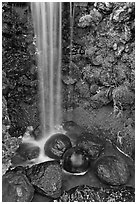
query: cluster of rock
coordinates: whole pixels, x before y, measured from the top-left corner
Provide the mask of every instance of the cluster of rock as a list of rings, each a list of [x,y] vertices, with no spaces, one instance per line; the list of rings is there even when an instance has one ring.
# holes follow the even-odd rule
[[[135,3],[109,3],[107,2],[103,3],[99,2],[97,3],[92,3],[82,4],[74,3],[74,27],[73,42],[72,63],[74,63],[73,68],[68,64],[69,60],[64,60],[69,57],[67,51],[64,50],[63,57],[65,66],[63,73],[70,75],[69,70],[73,70],[71,73],[74,80],[74,84],[66,84],[64,79],[63,81],[65,84],[72,87],[68,95],[71,94],[71,99],[70,103],[72,107],[79,106],[82,100],[84,101],[88,101],[87,106],[94,108],[99,108],[110,103],[112,100],[114,104],[114,108],[117,107],[119,111],[127,109],[134,105],[134,72],[135,68],[134,61],[135,45],[134,41],[135,29],[134,19],[135,15]],[[64,101],[67,99],[64,96]],[[125,100],[122,100],[123,96]],[[64,28],[66,26],[65,22]]]
[[[2,63],[4,83],[5,85],[3,88],[3,95],[7,101],[7,105],[8,113],[10,120],[11,124],[9,129],[9,133],[13,136],[18,137],[19,135],[23,135],[27,127],[34,124],[38,123],[38,110],[36,102],[37,96],[38,83],[37,70],[35,48],[35,41],[30,9],[29,4],[25,4],[20,7],[20,4],[16,4],[8,2],[4,2],[2,5],[2,45],[3,61]]]
[[[83,132],[73,121],[64,122],[64,129],[71,131],[66,131],[66,135],[60,134],[59,133],[51,136],[46,142],[44,146],[45,156],[48,156],[52,161],[43,162],[30,166],[22,167],[18,164],[16,168],[10,169],[3,175],[3,202],[24,202],[31,201],[35,200],[35,194],[37,193],[43,196],[48,200],[69,201],[102,201],[107,200],[111,201],[112,198],[116,200],[127,201],[134,201],[134,188],[130,187],[125,187],[131,177],[131,173],[130,169],[129,164],[119,153],[114,150],[112,145],[110,143],[111,153],[106,145],[107,141],[103,141],[96,136],[92,134],[87,132]],[[64,192],[63,188],[64,184],[64,175],[80,175],[84,175],[93,170],[95,175],[106,188],[95,188],[91,186],[77,187],[74,189],[72,189],[68,192]],[[39,156],[39,154],[34,154],[35,150],[33,153],[33,146],[29,147],[29,151],[26,151],[25,143],[20,145],[16,152],[27,160],[27,161]],[[72,134],[72,125],[75,129],[79,128],[79,132],[75,131],[77,135]],[[75,142],[73,139],[75,136]],[[14,157],[13,164],[15,161]],[[84,192],[84,197],[82,196]]]
[[[76,187],[67,192],[64,192],[62,196],[56,201],[61,202],[134,202],[134,195],[135,197],[134,191],[132,188],[128,187],[111,188],[105,189],[101,188],[97,188],[88,186],[80,186]]]

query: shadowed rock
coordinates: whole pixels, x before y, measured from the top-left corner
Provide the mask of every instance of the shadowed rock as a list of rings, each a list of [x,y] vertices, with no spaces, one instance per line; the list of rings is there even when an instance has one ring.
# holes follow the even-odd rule
[[[2,178],[2,201],[5,202],[30,202],[32,199],[34,194],[34,190],[33,186],[30,183],[28,179],[25,175],[26,174],[20,173],[22,172],[8,171]]]
[[[58,199],[58,202],[72,202],[76,201],[81,202],[134,202],[135,200],[135,189],[131,187],[126,187],[110,188],[103,188],[91,187],[83,185],[84,186],[79,186],[71,189],[67,192],[64,192],[62,196]]]
[[[58,162],[52,161],[48,161],[50,162],[46,162],[38,164],[37,164],[26,170],[27,177],[30,179],[31,184],[35,186],[36,191],[40,193],[41,194],[52,197],[52,198],[56,198],[60,196],[61,195],[62,179],[62,170]]]
[[[113,186],[126,184],[128,182],[130,175],[129,169],[127,164],[126,163],[122,158],[118,158],[115,156],[104,156],[97,161],[95,165],[95,172],[99,179],[103,182]]]

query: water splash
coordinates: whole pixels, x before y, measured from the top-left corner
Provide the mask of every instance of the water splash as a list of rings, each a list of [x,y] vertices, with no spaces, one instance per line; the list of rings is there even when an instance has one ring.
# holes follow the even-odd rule
[[[61,51],[62,47],[61,43],[62,39],[61,33],[62,29],[62,6],[60,2],[32,2],[31,5],[32,14],[34,25],[34,31],[36,35],[38,54],[38,63],[39,85],[39,90],[40,98],[39,103],[41,114],[42,138],[54,131],[54,127],[60,124],[62,119],[61,110]]]

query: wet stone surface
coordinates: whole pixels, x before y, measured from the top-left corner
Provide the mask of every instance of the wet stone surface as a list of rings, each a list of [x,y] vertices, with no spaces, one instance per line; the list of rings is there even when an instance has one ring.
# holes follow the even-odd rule
[[[37,146],[33,146],[32,144],[26,143],[22,143],[22,145],[21,143],[19,147],[16,151],[16,153],[24,158],[24,159],[29,160],[33,159],[38,157],[40,152],[40,148]]]
[[[81,136],[81,138],[77,140],[76,145],[81,148],[85,150],[88,154],[91,160],[92,159],[97,159],[103,149],[103,144],[101,140],[99,142],[99,138],[95,138],[94,135],[93,135],[89,133],[83,133]]]
[[[72,147],[71,141],[70,140],[68,136],[67,138],[67,136],[63,134],[58,133],[53,135],[46,141],[46,142],[44,146],[44,149],[45,155],[50,157],[51,158],[57,159],[61,159],[61,158],[66,150]]]
[[[134,188],[128,187],[121,187],[113,189],[111,188],[97,188],[84,185],[82,186],[80,186],[73,188],[67,192],[64,192],[61,197],[56,201],[61,202],[72,202],[76,201],[81,202],[134,202],[135,200],[135,193]]]
[[[86,151],[83,149],[79,147],[73,147],[71,148],[64,153],[63,157],[63,161],[62,163],[63,169],[70,173],[82,173],[86,172],[89,168],[90,162],[89,157]]]
[[[58,162],[54,161],[48,161],[50,162],[46,162],[38,164],[37,164],[26,170],[26,174],[30,181],[32,185],[34,185],[36,191],[42,194],[43,195],[49,196],[53,198],[56,198],[60,196],[61,195],[62,181],[62,170]]]
[[[130,173],[128,167],[126,163],[123,159],[120,158],[120,159],[114,156],[105,156],[101,158],[95,163],[95,172],[96,174],[102,182],[106,183],[113,186],[117,185],[121,185],[126,184],[129,179],[130,175]]]
[[[3,185],[2,192],[2,201],[5,202],[30,202],[32,200],[34,193],[34,189],[32,185],[29,181],[25,174],[24,174],[20,172],[10,171],[11,172],[7,172],[2,178],[2,187]]]

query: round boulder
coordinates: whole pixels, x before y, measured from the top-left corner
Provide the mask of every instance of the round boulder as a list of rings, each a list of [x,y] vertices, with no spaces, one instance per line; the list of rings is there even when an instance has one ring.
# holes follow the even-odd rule
[[[116,156],[104,156],[98,160],[95,165],[95,169],[94,169],[97,176],[102,182],[113,186],[119,185],[123,185],[127,183],[130,176],[130,174],[128,166],[125,161],[121,158],[117,158]]]
[[[70,173],[85,173],[88,169],[90,164],[89,161],[89,157],[86,151],[81,148],[77,147],[73,147],[68,150],[67,150],[63,156],[63,166],[64,170]]]
[[[66,150],[72,147],[71,141],[70,141],[69,137],[66,136],[66,135],[59,133],[52,135],[46,142],[44,147],[44,151],[47,156],[54,159],[60,159],[63,155]]]

